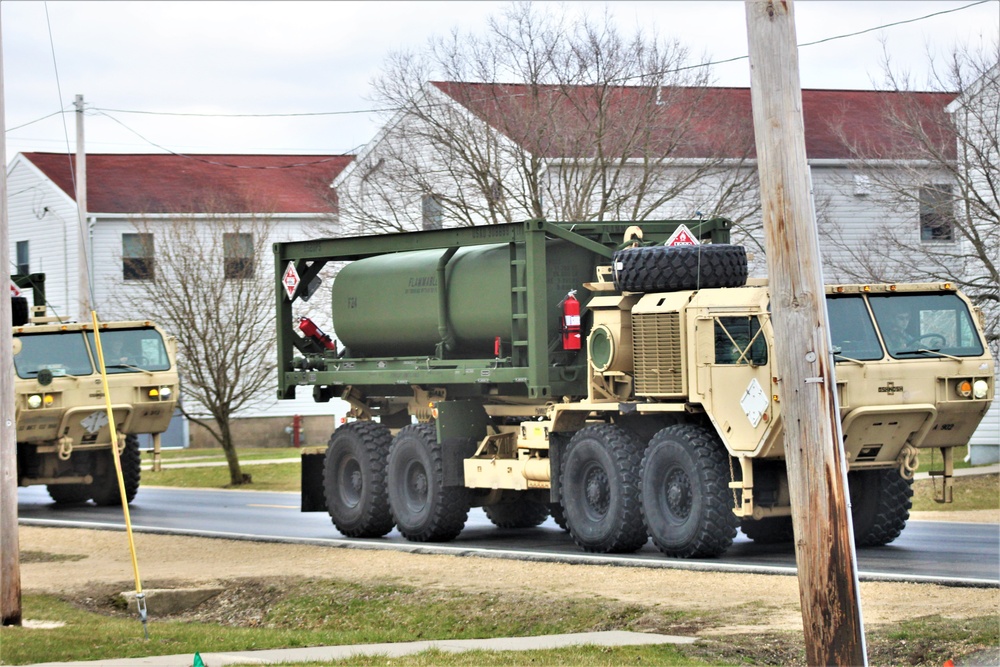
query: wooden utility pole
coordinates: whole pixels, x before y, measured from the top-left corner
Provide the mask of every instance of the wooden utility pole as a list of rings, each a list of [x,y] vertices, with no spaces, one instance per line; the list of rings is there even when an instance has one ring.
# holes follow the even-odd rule
[[[784,428],[784,440],[807,659],[810,665],[867,665],[867,660],[859,596],[854,542],[848,511],[846,469],[818,243],[806,152],[792,0],[746,0],[752,103],[775,342],[775,362]]]
[[[17,510],[16,435],[14,407],[12,319],[10,299],[0,300],[0,397],[0,613],[2,625],[21,625],[22,612],[19,561],[19,543]],[[0,172],[0,252],[9,258],[8,198],[6,172],[5,118],[2,55],[2,30],[0,30],[0,153],[3,157],[4,167]]]
[[[90,234],[87,218],[87,182],[86,153],[84,137],[84,95],[76,94],[74,103],[76,110],[76,165],[75,174],[76,198],[80,231],[77,256],[79,321],[87,321],[91,318],[90,277],[89,265],[90,257]]]

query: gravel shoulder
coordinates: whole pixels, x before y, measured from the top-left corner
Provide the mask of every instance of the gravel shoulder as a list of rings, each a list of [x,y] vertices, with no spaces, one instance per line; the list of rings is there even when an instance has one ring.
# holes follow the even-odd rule
[[[135,537],[138,565],[144,589],[222,585],[241,578],[311,577],[370,583],[387,582],[430,588],[523,593],[527,590],[553,599],[599,597],[658,608],[709,613],[715,621],[701,634],[720,634],[785,630],[802,631],[797,579],[793,576],[719,573],[626,567],[524,562],[474,557],[415,554],[390,551],[309,546],[136,533]],[[125,532],[21,526],[19,532],[21,554],[66,555],[72,559],[47,563],[45,558],[21,558],[21,589],[27,593],[52,593],[70,597],[87,595],[88,591],[120,583],[122,591],[134,590],[132,562]],[[959,619],[1000,613],[1000,589],[954,588],[928,584],[862,582],[861,587],[862,610],[866,626],[892,623],[934,614]],[[976,512],[952,520],[997,520]]]

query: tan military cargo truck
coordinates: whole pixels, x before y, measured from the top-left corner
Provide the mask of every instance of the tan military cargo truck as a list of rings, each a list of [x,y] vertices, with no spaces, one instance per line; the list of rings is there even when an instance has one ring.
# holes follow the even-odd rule
[[[793,537],[782,433],[784,388],[772,362],[782,352],[771,325],[767,282],[748,280],[745,251],[728,243],[728,220],[626,223],[558,223],[533,220],[522,224],[280,244],[275,245],[280,399],[294,397],[297,386],[309,386],[318,402],[337,397],[350,403],[355,420],[335,429],[327,448],[303,453],[303,511],[327,511],[341,534],[377,538],[394,528],[412,541],[444,541],[460,534],[470,507],[481,506],[496,525],[509,528],[536,526],[551,513],[583,549],[596,552],[632,552],[651,540],[665,554],[677,557],[712,557],[726,552],[740,527],[754,541],[779,542]],[[994,363],[984,341],[980,311],[949,284],[829,285],[826,295],[856,544],[885,545],[901,534],[910,513],[912,476],[919,455],[937,453],[939,501],[951,501],[954,447],[966,444],[994,397]],[[317,337],[315,326],[295,315],[295,309],[327,262],[349,262],[335,278],[331,294],[336,344]],[[690,245],[669,246],[682,226]]]
[[[46,317],[44,306],[37,299],[27,322],[21,317],[13,320],[18,485],[45,485],[56,503],[78,503],[91,500],[98,505],[120,505],[121,495],[112,454],[112,442],[92,325]],[[149,320],[100,323],[100,336],[104,357],[127,502],[132,502],[140,485],[139,433],[157,436],[167,429],[177,403],[179,387],[173,340]]]

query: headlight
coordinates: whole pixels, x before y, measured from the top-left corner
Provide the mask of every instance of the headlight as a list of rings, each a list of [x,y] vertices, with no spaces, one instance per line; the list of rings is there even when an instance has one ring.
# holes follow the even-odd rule
[[[977,399],[982,399],[986,397],[988,393],[988,383],[984,380],[977,380],[973,385],[973,396]]]
[[[172,389],[168,386],[164,386],[160,387],[153,387],[148,389],[148,395],[151,399],[158,400],[168,400],[172,394]]]
[[[33,409],[38,408],[42,405],[42,397],[36,394],[28,396],[27,402],[28,406]]]

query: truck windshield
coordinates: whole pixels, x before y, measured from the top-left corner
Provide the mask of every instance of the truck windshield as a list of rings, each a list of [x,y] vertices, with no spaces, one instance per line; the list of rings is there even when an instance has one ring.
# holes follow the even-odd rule
[[[71,376],[91,375],[93,369],[82,331],[56,332],[34,334],[23,334],[18,337],[21,343],[20,352],[14,356],[14,365],[19,378],[36,378],[40,370],[49,370],[53,376]]]
[[[862,295],[828,296],[826,300],[832,347],[836,359],[836,355],[855,360],[874,360],[883,358],[883,352],[863,296]]]
[[[911,358],[931,356],[938,352],[953,356],[978,356],[983,354],[983,346],[966,305],[958,296],[952,293],[921,294],[917,293],[898,293],[890,295],[869,295],[869,301],[887,350],[894,358]]]
[[[164,371],[170,369],[170,363],[162,337],[155,329],[147,328],[138,329],[110,329],[101,332],[101,342],[107,374],[146,371]],[[87,332],[87,339],[96,359],[96,347],[93,332]]]

